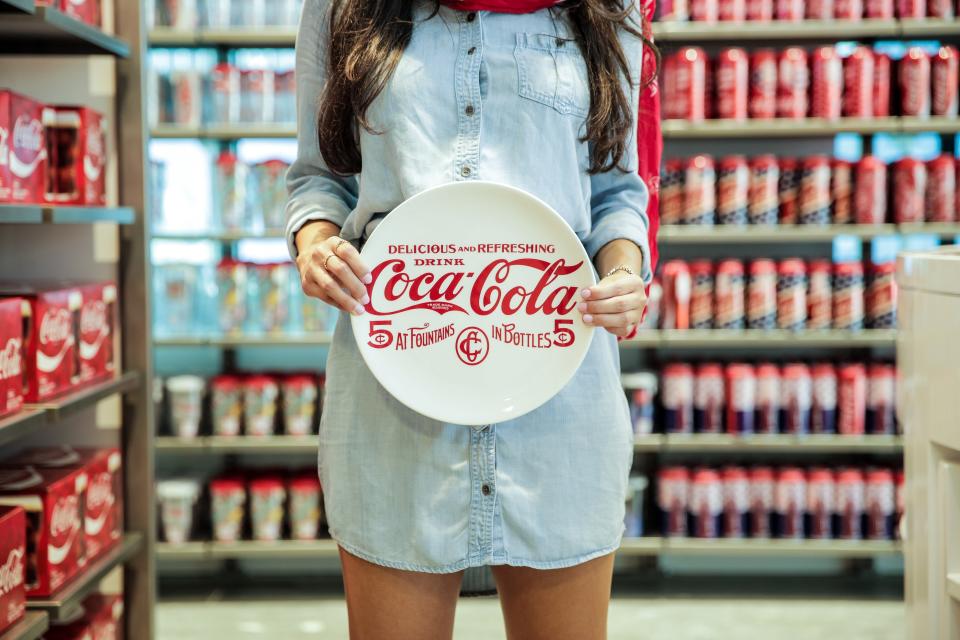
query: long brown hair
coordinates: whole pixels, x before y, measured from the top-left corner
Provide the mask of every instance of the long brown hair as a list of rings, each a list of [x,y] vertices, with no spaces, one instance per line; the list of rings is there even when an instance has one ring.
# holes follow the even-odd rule
[[[375,133],[366,116],[368,107],[386,86],[411,38],[413,26],[413,0],[333,0],[327,60],[327,81],[320,102],[318,118],[319,149],[330,170],[343,176],[359,173],[362,162],[359,144],[359,128]],[[588,172],[594,174],[620,167],[627,145],[637,143],[627,139],[637,109],[623,89],[620,78],[631,78],[629,64],[618,37],[621,29],[642,40],[659,61],[659,53],[642,31],[642,16],[634,1],[612,0],[564,0],[556,8],[567,11],[590,78],[590,104],[585,133],[581,140],[593,143]],[[653,81],[654,77],[640,79],[643,87]],[[438,1],[432,16],[440,9]]]

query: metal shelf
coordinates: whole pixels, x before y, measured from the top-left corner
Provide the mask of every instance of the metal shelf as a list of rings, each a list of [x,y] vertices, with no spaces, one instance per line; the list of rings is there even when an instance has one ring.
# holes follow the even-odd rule
[[[901,543],[894,541],[843,540],[794,540],[720,539],[669,538],[664,540],[662,553],[678,555],[731,556],[745,557],[756,556],[793,556],[849,558],[864,558],[880,556],[893,556],[901,554]]]
[[[665,452],[729,452],[733,453],[754,452],[815,453],[894,453],[901,452],[903,448],[902,438],[898,436],[874,436],[822,435],[795,436],[783,434],[741,436],[726,434],[666,434],[661,449]]]
[[[239,28],[217,29],[203,29],[192,31],[163,27],[155,28],[149,32],[148,41],[151,46],[186,47],[212,46],[233,47],[274,47],[293,48],[296,40],[296,26],[290,27],[266,27],[255,29]]]
[[[772,40],[793,41],[823,41],[871,38],[893,38],[899,34],[899,24],[893,20],[874,20],[855,21],[823,21],[781,22],[775,21],[766,23],[754,22],[713,24],[698,22],[654,22],[653,29],[655,40],[659,43],[687,43],[755,41],[764,42]]]
[[[658,239],[662,245],[677,244],[692,244],[696,245],[717,244],[727,245],[734,243],[764,244],[821,243],[829,242],[840,235],[851,235],[867,239],[879,236],[896,234],[899,228],[891,223],[880,225],[832,225],[820,226],[808,225],[786,226],[753,226],[741,227],[693,225],[689,226],[665,225],[659,229]],[[960,233],[960,225],[955,225],[955,230]]]
[[[738,331],[728,330],[641,330],[636,338],[619,343],[622,348],[650,347],[655,348],[729,348],[734,349],[761,348],[834,348],[838,349],[880,347],[893,347],[895,343],[896,330],[866,330],[857,332],[841,331],[802,332],[749,330]]]
[[[199,233],[187,232],[182,233],[170,232],[157,232],[152,235],[152,240],[197,241],[208,241],[231,242],[252,239],[262,239],[266,238],[275,239],[280,239],[285,238],[285,232],[281,229],[271,229],[260,232],[237,231],[212,232],[208,233],[203,232]]]
[[[43,636],[49,628],[49,617],[45,612],[35,611],[26,611],[23,618],[12,627],[0,635],[0,640],[37,640]]]
[[[70,617],[75,612],[85,597],[99,587],[99,582],[116,567],[122,565],[138,551],[143,543],[143,536],[139,533],[127,533],[120,542],[85,568],[82,573],[54,594],[47,598],[29,599],[27,603],[28,609],[44,611],[48,614],[52,622],[59,622]]]
[[[229,140],[251,138],[296,138],[296,127],[295,123],[283,124],[259,123],[243,124],[209,125],[197,127],[164,124],[153,127],[150,136],[156,139],[175,139],[190,138],[224,140]]]
[[[952,38],[960,37],[960,20],[940,19],[927,18],[929,19],[908,19],[899,21],[900,33],[901,37],[914,38],[925,38],[929,37]]]
[[[933,116],[928,118],[908,117],[900,117],[902,131],[907,133],[930,132],[949,134],[960,133],[960,118],[956,117],[937,116]]]
[[[22,437],[39,426],[47,422],[47,417],[44,410],[37,409],[26,408],[7,417],[0,418],[0,445],[2,445]]]
[[[133,224],[135,217],[135,211],[129,207],[54,206],[28,204],[22,205],[1,204],[0,209],[0,223],[33,224],[85,224],[99,222],[110,222],[118,224]]]
[[[159,452],[228,454],[232,453],[259,454],[316,453],[318,444],[316,435],[300,436],[273,435],[275,436],[238,436],[234,437],[218,436],[200,436],[192,439],[164,436],[156,438],[155,449]]]
[[[153,342],[157,346],[206,346],[229,347],[264,347],[287,346],[325,346],[331,342],[332,334],[325,333],[321,334],[300,334],[269,336],[218,336],[192,337],[188,336],[155,338]]]
[[[658,556],[661,553],[663,540],[660,536],[648,536],[644,537],[622,537],[621,546],[616,552],[617,556],[626,557]]]
[[[808,118],[800,120],[782,119],[733,121],[729,120],[708,120],[696,123],[674,119],[662,121],[662,133],[664,138],[685,139],[765,138],[826,137],[845,132],[860,133],[897,132],[902,129],[898,118],[890,118],[862,119],[846,118],[834,121],[817,118]]]
[[[189,542],[178,544],[173,544],[165,542],[157,542],[154,546],[155,554],[159,559],[176,560],[189,560],[194,561],[203,559],[207,556],[209,543],[205,542]]]
[[[29,0],[0,0],[0,12],[3,16],[0,26],[0,53],[7,54],[52,55],[78,54],[83,55],[111,55],[125,58],[129,56],[130,48],[126,42],[95,27],[82,22],[50,7],[36,6]]]

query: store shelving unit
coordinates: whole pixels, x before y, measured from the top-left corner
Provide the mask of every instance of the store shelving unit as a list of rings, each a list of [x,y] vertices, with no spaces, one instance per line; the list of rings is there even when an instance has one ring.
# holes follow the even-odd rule
[[[0,0],[0,15],[4,16],[0,24],[0,54],[67,54],[129,56],[130,48],[126,41],[75,19],[51,7],[38,6],[31,0]],[[37,48],[42,45],[42,51]]]
[[[149,37],[151,45],[159,47],[273,47],[294,48],[297,29],[291,28],[268,27],[257,29],[243,29],[239,28],[223,29],[201,29],[193,31],[160,27],[150,31]]]
[[[621,342],[621,348],[674,348],[697,349],[702,348],[747,349],[796,348],[829,348],[840,349],[886,347],[892,348],[895,344],[895,330],[832,331],[803,331],[795,332],[776,330],[772,331],[752,330],[650,330],[639,332],[636,338]]]
[[[117,224],[132,224],[136,215],[131,207],[106,207],[64,206],[58,207],[39,205],[20,205],[0,204],[0,224],[6,223],[27,224],[87,224],[99,222],[107,222]]]
[[[265,335],[217,336],[191,336],[161,337],[154,339],[154,344],[158,346],[212,346],[226,348],[251,347],[310,346],[321,346],[328,345],[331,340],[331,334],[318,334]]]
[[[296,138],[296,125],[288,124],[257,124],[206,125],[199,127],[191,127],[175,125],[158,125],[151,130],[151,137],[159,139],[193,139],[234,140],[248,138],[263,138],[267,139],[282,138]]]
[[[39,611],[27,611],[24,617],[15,625],[0,635],[0,640],[37,640],[43,637],[49,628],[49,617],[45,612]]]

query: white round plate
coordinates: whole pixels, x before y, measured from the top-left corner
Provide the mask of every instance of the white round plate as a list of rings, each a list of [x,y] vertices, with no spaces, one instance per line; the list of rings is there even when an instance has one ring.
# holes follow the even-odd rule
[[[582,289],[595,283],[594,271],[580,240],[559,214],[541,200],[521,190],[489,181],[454,182],[428,189],[408,199],[382,219],[362,248],[361,256],[375,278],[367,288],[371,299],[363,315],[351,315],[352,326],[362,357],[381,384],[400,401],[417,412],[445,423],[472,425],[495,424],[527,413],[550,399],[571,379],[588,350],[594,329],[584,324],[576,308]]]

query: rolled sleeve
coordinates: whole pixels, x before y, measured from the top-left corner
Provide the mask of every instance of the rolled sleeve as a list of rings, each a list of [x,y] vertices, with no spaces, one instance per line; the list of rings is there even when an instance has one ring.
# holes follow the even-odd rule
[[[320,152],[317,131],[317,108],[326,78],[326,47],[329,31],[330,0],[304,0],[296,42],[297,111],[297,157],[287,173],[286,184],[288,195],[285,211],[287,220],[285,234],[291,258],[298,256],[295,241],[296,234],[307,222],[328,221],[342,227],[352,210],[356,207],[359,188],[357,176],[340,176],[330,171]]]

